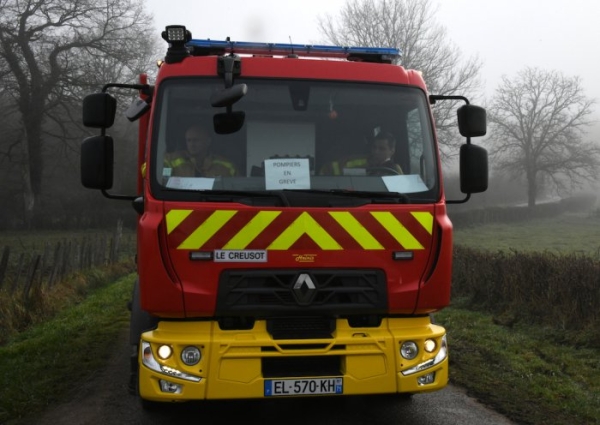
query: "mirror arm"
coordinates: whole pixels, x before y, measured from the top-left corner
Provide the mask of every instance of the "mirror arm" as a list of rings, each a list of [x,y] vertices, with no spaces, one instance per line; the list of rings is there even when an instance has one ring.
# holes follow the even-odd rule
[[[226,89],[232,87],[234,83],[234,76],[241,75],[241,63],[239,57],[234,55],[225,56],[219,57],[217,64],[217,74],[223,76]]]
[[[150,85],[146,84],[129,84],[111,83],[110,83],[103,85],[102,92],[106,92],[108,88],[114,87],[117,88],[126,88],[138,90],[141,90],[143,94],[150,94]]]
[[[469,101],[466,97],[458,95],[430,95],[429,98],[430,104],[434,104],[439,100],[463,100],[467,105],[471,103]]]
[[[446,204],[459,204],[466,203],[471,197],[471,193],[468,193],[464,199],[460,200],[446,200]]]
[[[106,190],[102,189],[101,191],[104,197],[109,198],[107,199],[126,200],[134,201],[138,196],[125,195],[113,194],[107,192]]]

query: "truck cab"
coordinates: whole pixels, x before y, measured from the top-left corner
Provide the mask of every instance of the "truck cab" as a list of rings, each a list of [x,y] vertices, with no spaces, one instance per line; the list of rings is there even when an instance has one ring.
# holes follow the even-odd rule
[[[430,104],[456,96],[430,96],[420,73],[394,64],[401,54],[395,49],[235,42],[193,39],[183,26],[168,26],[163,35],[170,47],[153,84],[108,85],[84,100],[84,124],[102,129],[102,135],[86,139],[82,146],[82,181],[85,186],[102,190],[105,195],[132,200],[138,215],[138,279],[133,290],[131,332],[133,386],[145,403],[210,399],[426,392],[443,388],[448,382],[448,352],[445,329],[431,322],[431,314],[447,306],[451,298],[452,226],[447,216],[438,143]],[[107,91],[117,85],[139,90],[141,98],[126,112],[131,119],[139,119],[139,193],[132,196],[112,195],[112,138],[105,133],[112,123],[116,101]],[[485,110],[467,103],[458,110],[459,128],[466,141],[461,150],[461,188],[467,196],[487,189],[487,159],[485,150],[470,143],[470,138],[485,134]],[[384,163],[375,159],[376,141],[387,152]],[[201,154],[189,147],[194,139],[204,140]]]

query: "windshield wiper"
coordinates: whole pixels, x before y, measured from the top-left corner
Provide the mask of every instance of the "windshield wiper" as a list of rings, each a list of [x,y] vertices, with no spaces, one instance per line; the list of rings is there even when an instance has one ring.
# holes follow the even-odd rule
[[[298,190],[294,189],[284,189],[285,192],[294,192],[311,193],[329,195],[333,195],[358,198],[363,199],[370,199],[372,203],[408,203],[409,199],[407,195],[397,192],[366,191],[358,191],[346,189],[302,189]]]
[[[233,190],[226,190],[222,189],[216,190],[203,189],[205,190],[184,189],[166,188],[166,190],[178,192],[192,193],[197,195],[201,195],[203,201],[209,202],[213,201],[221,202],[228,201],[228,199],[222,199],[230,196],[229,202],[237,201],[239,202],[241,198],[277,198],[283,206],[290,206],[288,198],[280,191],[255,191]]]

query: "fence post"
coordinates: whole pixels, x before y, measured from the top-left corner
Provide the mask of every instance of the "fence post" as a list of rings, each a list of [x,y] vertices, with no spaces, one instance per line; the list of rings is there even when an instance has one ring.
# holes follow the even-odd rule
[[[79,247],[79,260],[78,269],[81,270],[85,269],[87,265],[86,263],[87,257],[86,247],[88,239],[84,236],[81,240],[81,244]],[[77,247],[75,247],[75,252],[77,252]]]
[[[10,293],[14,293],[15,292],[18,286],[18,282],[19,282],[22,271],[24,259],[24,253],[20,253],[18,263],[17,269],[17,273],[14,281],[13,282]]]
[[[62,254],[62,258],[60,270],[59,275],[59,279],[62,279],[70,270],[70,258],[72,245],[71,241],[67,241],[69,242],[65,242],[64,248]]]
[[[41,257],[40,253],[32,260],[26,280],[24,288],[23,297],[26,301],[29,297],[30,293],[34,280],[36,272],[40,262]]]
[[[0,289],[2,288],[4,279],[6,275],[6,273],[8,266],[8,261],[10,253],[10,248],[9,246],[5,246],[3,252],[2,258],[0,261]]]
[[[120,240],[121,240],[123,229],[123,223],[122,219],[118,219],[117,225],[114,236],[113,241],[110,258],[110,263],[116,263],[118,260]]]
[[[49,242],[46,241],[44,245],[44,252],[41,261],[39,278],[38,285],[41,289],[42,287],[44,274],[46,270],[47,263],[49,259],[50,251],[51,247]]]
[[[47,286],[52,287],[59,271],[59,261],[61,249],[62,246],[60,241],[59,241],[56,246],[54,252],[54,259],[51,273],[48,282]]]

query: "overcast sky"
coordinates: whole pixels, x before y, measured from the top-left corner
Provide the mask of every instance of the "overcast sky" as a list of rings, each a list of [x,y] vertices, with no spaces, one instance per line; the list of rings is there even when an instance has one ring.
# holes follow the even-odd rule
[[[536,66],[548,70],[557,70],[568,76],[581,76],[588,97],[597,98],[596,116],[600,117],[600,0],[511,0],[492,1],[480,0],[432,0],[438,7],[436,18],[447,29],[449,37],[461,50],[464,56],[478,55],[484,64],[482,75],[487,95],[492,94],[502,75],[512,76],[527,66]],[[147,9],[154,15],[157,32],[169,24],[183,24],[192,32],[193,38],[223,40],[228,36],[235,41],[288,42],[307,44],[323,42],[317,26],[318,17],[327,14],[336,16],[346,0],[234,0],[212,1],[182,0],[146,0]]]

